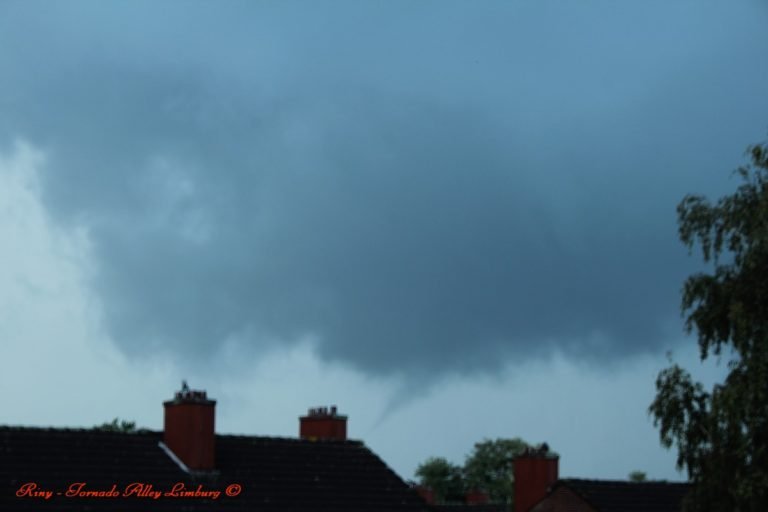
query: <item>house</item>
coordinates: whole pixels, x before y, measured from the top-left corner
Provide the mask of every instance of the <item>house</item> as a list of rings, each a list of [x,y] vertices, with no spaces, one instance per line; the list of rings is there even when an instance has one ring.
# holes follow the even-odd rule
[[[431,508],[433,512],[507,512],[507,506],[502,504],[456,504],[454,505],[432,505]]]
[[[508,512],[508,508],[505,504],[491,503],[490,497],[488,493],[476,489],[466,492],[461,503],[436,503],[435,495],[432,489],[415,484],[414,488],[416,491],[430,507],[433,512]]]
[[[529,510],[532,512],[680,512],[682,508],[682,501],[690,489],[690,484],[661,482],[636,482],[601,480],[565,479],[557,481],[546,497]]]
[[[185,387],[171,400],[164,402],[164,430],[127,433],[82,429],[0,427],[0,479],[3,489],[0,498],[0,511],[66,512],[71,511],[212,511],[309,512],[322,511],[397,512],[429,510],[423,500],[362,442],[346,439],[347,419],[333,407],[312,409],[300,419],[299,438],[223,435],[215,433],[215,401],[207,398],[205,391],[192,391]]]
[[[682,483],[613,481],[608,480],[558,479],[558,459],[535,451],[530,451],[514,459],[515,493],[515,512],[680,512],[682,508],[682,501],[690,489],[690,484]]]

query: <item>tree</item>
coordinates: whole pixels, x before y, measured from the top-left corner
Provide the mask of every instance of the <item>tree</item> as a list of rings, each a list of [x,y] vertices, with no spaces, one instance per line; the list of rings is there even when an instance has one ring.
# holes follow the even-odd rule
[[[519,438],[509,439],[500,438],[495,440],[487,439],[474,445],[474,449],[465,462],[464,469],[466,481],[469,488],[482,490],[488,492],[491,503],[503,503],[511,506],[513,501],[514,487],[513,461],[514,457],[524,452],[529,446],[526,442]]]
[[[711,355],[727,358],[728,373],[724,381],[707,390],[701,383],[693,381],[689,373],[675,364],[661,372],[656,380],[657,395],[649,409],[660,432],[661,443],[667,447],[678,446],[677,467],[686,469],[694,486],[685,504],[686,511],[768,511],[768,144],[750,147],[751,164],[736,170],[742,181],[736,192],[722,198],[713,206],[702,196],[686,196],[678,206],[679,236],[690,251],[695,244],[701,246],[704,261],[713,265],[712,273],[695,273],[685,281],[682,294],[682,313],[685,317],[686,333],[696,332],[702,361]]]
[[[513,475],[513,459],[531,446],[520,438],[508,439],[499,438],[495,440],[486,439],[475,444],[473,450],[467,457],[463,467],[452,464],[442,457],[432,457],[417,467],[416,474],[420,485],[433,489],[437,503],[463,503],[467,491],[481,491],[487,493],[491,503],[495,503],[511,505],[513,501],[514,484]]]
[[[540,454],[555,455],[545,443],[538,447],[533,447],[520,438],[507,439],[499,438],[495,440],[486,439],[475,444],[473,450],[467,457],[463,467],[452,464],[442,457],[432,457],[417,467],[416,474],[420,485],[431,488],[435,494],[436,503],[463,503],[467,491],[481,491],[487,493],[491,503],[506,504],[511,509],[514,496],[514,480],[513,459],[530,448],[535,448]]]
[[[641,471],[637,470],[633,470],[635,471],[630,472],[628,476],[629,481],[638,483],[647,481],[647,476],[646,472]]]
[[[419,480],[419,484],[432,490],[435,496],[435,502],[439,504],[458,502],[462,502],[465,491],[465,486],[461,466],[450,463],[447,459],[440,457],[431,457],[417,467],[415,474]]]
[[[116,417],[110,422],[106,422],[100,425],[94,427],[94,430],[113,432],[132,433],[136,433],[137,431],[135,422],[130,422],[126,420],[121,421]]]

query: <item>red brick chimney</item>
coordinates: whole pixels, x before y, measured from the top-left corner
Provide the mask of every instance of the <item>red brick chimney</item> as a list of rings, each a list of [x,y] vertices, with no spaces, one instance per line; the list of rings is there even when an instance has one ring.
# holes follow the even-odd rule
[[[331,440],[346,440],[347,436],[347,416],[337,414],[337,406],[331,406],[330,409],[327,407],[310,408],[307,415],[299,418],[300,424],[300,430],[299,435],[301,439],[318,440],[318,439]]]
[[[430,488],[425,486],[417,485],[414,488],[417,493],[427,504],[431,505],[435,504],[435,496],[434,491]]]
[[[514,459],[514,512],[526,512],[548,494],[549,488],[558,480],[558,468],[559,458],[555,455],[547,455],[548,449],[544,444],[541,450],[530,449]]]
[[[482,505],[490,503],[490,497],[488,493],[484,491],[477,489],[473,489],[466,492],[465,497],[465,504],[470,505]]]
[[[190,470],[212,470],[215,466],[215,442],[214,417],[215,401],[207,399],[205,391],[190,390],[184,381],[181,391],[176,392],[174,399],[164,402],[164,443]]]

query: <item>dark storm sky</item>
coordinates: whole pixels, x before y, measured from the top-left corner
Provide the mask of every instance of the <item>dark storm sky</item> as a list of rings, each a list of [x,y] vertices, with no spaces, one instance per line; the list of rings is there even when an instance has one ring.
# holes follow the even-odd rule
[[[230,342],[252,355],[311,336],[321,357],[377,376],[399,372],[419,378],[493,370],[506,361],[526,361],[558,351],[572,358],[607,363],[666,349],[680,334],[679,289],[684,276],[700,267],[676,239],[675,205],[688,192],[720,195],[737,185],[728,173],[742,162],[746,145],[765,139],[768,122],[767,6],[761,2],[419,2],[81,2],[0,4],[0,146],[20,137],[35,141],[49,156],[42,177],[44,205],[60,224],[87,228],[96,260],[90,284],[101,300],[109,333],[129,356],[160,348],[190,362],[203,360]]]

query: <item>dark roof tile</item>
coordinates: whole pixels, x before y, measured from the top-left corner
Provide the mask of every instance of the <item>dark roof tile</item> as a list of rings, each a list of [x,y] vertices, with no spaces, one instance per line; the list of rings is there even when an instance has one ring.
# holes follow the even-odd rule
[[[553,487],[553,491],[562,485],[566,486],[595,508],[598,512],[680,512],[682,500],[691,488],[690,484],[653,481],[645,482],[637,482],[602,480],[561,479]]]
[[[130,434],[91,430],[0,427],[0,479],[3,483],[0,511],[128,511],[132,510],[185,511],[229,510],[234,511],[334,511],[385,512],[426,510],[424,503],[384,462],[359,441],[310,441],[301,439],[216,435],[216,471],[193,474],[185,473],[161,448],[162,433],[148,431]],[[20,486],[32,481],[42,488],[64,493],[71,484],[84,481],[86,489],[109,490],[114,484],[120,493],[131,483],[152,484],[152,490],[168,491],[176,484],[183,484],[187,489],[224,490],[231,484],[239,484],[243,491],[236,497],[220,496],[217,500],[163,497],[157,499],[133,497],[107,498],[68,498],[62,495],[46,500],[15,495]]]

